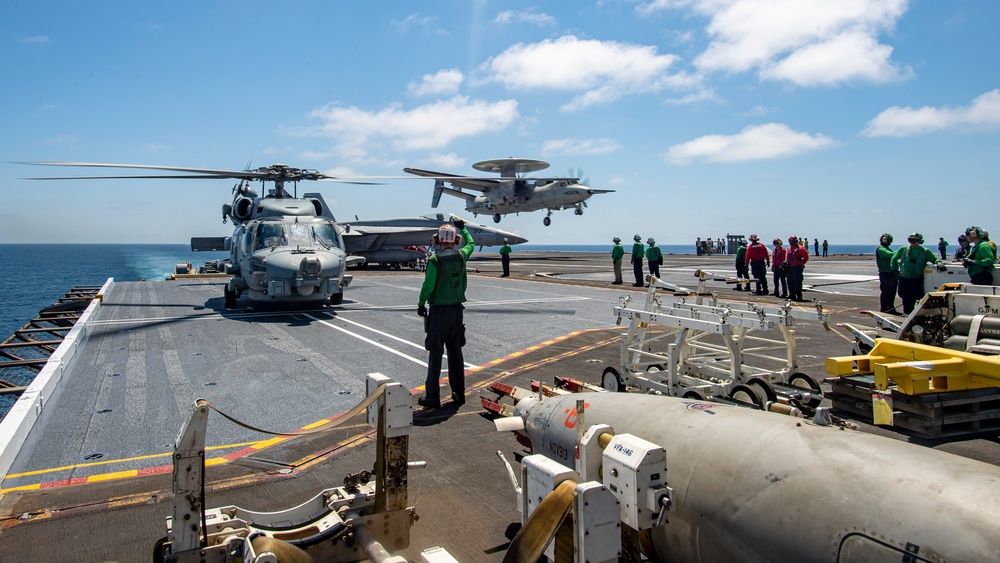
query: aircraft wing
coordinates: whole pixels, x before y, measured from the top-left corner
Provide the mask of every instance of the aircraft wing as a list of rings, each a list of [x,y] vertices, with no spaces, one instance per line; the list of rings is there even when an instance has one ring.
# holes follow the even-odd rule
[[[350,231],[342,234],[347,253],[354,253],[379,250],[385,247],[397,247],[426,245],[430,243],[431,237],[439,228],[431,227],[422,228],[382,226],[378,227],[352,227]]]
[[[463,188],[482,192],[486,192],[500,186],[501,179],[483,178],[469,178],[471,177],[438,172],[411,168],[404,168],[404,172],[437,180],[442,180],[449,183],[453,186],[459,188]],[[469,198],[469,195],[459,191],[445,188],[445,192],[451,195],[464,198]]]

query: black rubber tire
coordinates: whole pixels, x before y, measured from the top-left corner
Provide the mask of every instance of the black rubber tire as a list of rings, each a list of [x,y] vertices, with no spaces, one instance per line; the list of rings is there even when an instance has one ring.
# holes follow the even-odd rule
[[[550,226],[551,222],[551,221],[550,217],[545,217],[543,220],[544,227],[545,226]]]
[[[700,392],[692,390],[685,392],[682,396],[683,398],[688,399],[702,401],[706,400],[704,396]]]
[[[759,395],[769,402],[777,402],[777,395],[773,387],[766,381],[760,378],[752,378],[747,381],[747,385],[753,387],[757,390]]]
[[[788,381],[788,385],[801,389],[806,390],[821,397],[823,394],[822,389],[818,381],[810,375],[800,372],[796,372],[789,377]],[[820,404],[822,400],[814,398],[804,403],[811,408],[817,408]]]
[[[332,305],[341,305],[343,302],[343,290],[342,292],[331,294],[330,301]]]
[[[237,306],[237,296],[236,292],[230,290],[227,285],[224,289],[224,307],[227,309],[235,309]]]
[[[749,407],[753,407],[759,410],[763,410],[764,406],[764,400],[755,388],[747,385],[739,384],[731,389],[729,397],[736,402]]]
[[[625,386],[622,382],[619,372],[610,366],[603,371],[601,383],[603,388],[609,391],[616,392],[625,392]]]

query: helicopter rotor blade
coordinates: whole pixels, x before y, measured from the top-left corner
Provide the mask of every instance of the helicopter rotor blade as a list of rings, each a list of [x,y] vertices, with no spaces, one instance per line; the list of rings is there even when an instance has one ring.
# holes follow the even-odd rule
[[[220,170],[196,168],[149,165],[125,164],[101,163],[79,162],[44,161],[38,161],[34,162],[22,162],[21,164],[49,166],[80,167],[118,168],[131,169],[163,170],[167,171],[186,172],[194,174],[203,174],[209,177],[243,177],[248,176],[253,177],[262,174],[256,171],[242,171]]]

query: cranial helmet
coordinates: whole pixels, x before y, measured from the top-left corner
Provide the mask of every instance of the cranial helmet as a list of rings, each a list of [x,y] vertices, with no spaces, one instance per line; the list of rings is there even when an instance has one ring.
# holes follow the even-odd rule
[[[783,243],[781,239],[779,238],[774,238],[772,242],[774,244],[778,246],[781,246]]]
[[[454,244],[457,239],[457,230],[452,224],[444,224],[439,227],[438,232],[438,239],[441,244]]]
[[[645,242],[650,245],[655,245],[655,240],[651,237]]]
[[[970,235],[972,232],[976,232],[977,237],[981,239],[985,237],[983,235],[984,231],[980,227],[976,226],[969,226],[965,231],[966,236]]]
[[[503,240],[503,241],[506,245],[509,241],[507,240],[509,239],[505,237]]]
[[[791,244],[797,244],[798,242],[798,240],[796,236],[791,236],[788,238],[788,242]]]
[[[880,237],[880,242],[882,238],[887,240],[886,241],[885,245],[887,246],[892,244],[893,240],[893,236],[889,233],[883,233]]]
[[[634,237],[634,241],[637,242],[641,242],[641,238],[639,234],[635,234]]]
[[[923,236],[919,233],[914,232],[909,235],[908,236],[908,242],[913,242],[914,239],[919,244],[923,244],[924,240]]]
[[[755,242],[759,240],[759,238],[757,234],[751,234],[749,238],[750,241],[754,241]]]
[[[618,237],[617,236],[613,237],[613,242],[616,243],[620,243],[621,241],[622,240]]]

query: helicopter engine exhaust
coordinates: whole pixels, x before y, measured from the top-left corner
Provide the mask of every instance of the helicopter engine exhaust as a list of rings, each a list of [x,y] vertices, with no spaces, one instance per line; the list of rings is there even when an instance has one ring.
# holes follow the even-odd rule
[[[254,204],[252,199],[245,197],[240,197],[235,200],[233,208],[233,217],[240,221],[245,221],[251,218]]]

